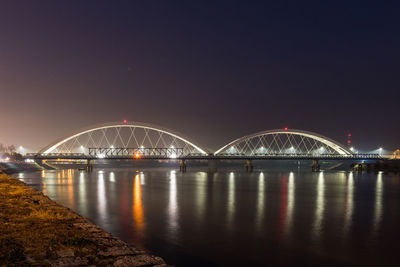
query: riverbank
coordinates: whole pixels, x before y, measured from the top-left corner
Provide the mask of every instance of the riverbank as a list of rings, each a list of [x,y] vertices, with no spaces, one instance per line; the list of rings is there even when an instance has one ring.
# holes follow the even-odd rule
[[[30,187],[17,179],[0,173],[0,265],[49,266],[85,266],[89,265],[104,266],[167,266],[162,258],[150,255],[112,236],[85,218],[51,200],[40,192]]]
[[[38,171],[43,170],[37,165],[32,163],[28,163],[15,161],[11,161],[9,162],[0,162],[0,173],[12,174],[14,173],[23,172],[27,172]]]

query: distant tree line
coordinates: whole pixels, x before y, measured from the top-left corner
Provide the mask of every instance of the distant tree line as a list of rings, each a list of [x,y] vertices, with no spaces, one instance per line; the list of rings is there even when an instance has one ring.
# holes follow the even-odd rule
[[[16,152],[16,147],[13,145],[5,145],[1,143],[0,144],[0,159],[4,160],[7,159],[8,159],[12,161],[22,161],[23,159],[22,155]]]
[[[16,151],[16,147],[13,145],[5,145],[1,143],[0,144],[0,152],[5,153],[12,153]]]

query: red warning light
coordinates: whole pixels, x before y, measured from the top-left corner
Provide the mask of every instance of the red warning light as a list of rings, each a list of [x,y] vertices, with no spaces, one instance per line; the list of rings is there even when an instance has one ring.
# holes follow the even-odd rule
[[[351,140],[348,140],[347,143],[350,144],[351,144]]]
[[[284,130],[287,131],[288,129],[288,127],[285,127]]]
[[[124,118],[123,123],[126,124],[127,122],[126,118],[125,120]]]
[[[348,137],[351,137],[351,133],[350,134],[349,132]]]

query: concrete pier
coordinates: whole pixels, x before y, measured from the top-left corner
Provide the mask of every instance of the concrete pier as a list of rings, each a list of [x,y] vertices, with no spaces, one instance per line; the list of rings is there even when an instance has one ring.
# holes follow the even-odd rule
[[[253,172],[253,167],[254,169],[252,162],[252,160],[246,160],[245,169],[246,167],[246,172]]]
[[[318,160],[313,160],[312,163],[311,168],[313,172],[317,172],[320,171],[320,166]]]
[[[186,162],[186,160],[182,159],[184,160],[180,160],[180,171],[182,172],[186,172],[187,167]]]

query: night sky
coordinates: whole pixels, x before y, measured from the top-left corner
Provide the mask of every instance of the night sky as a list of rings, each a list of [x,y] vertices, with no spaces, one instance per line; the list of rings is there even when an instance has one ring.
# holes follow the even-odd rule
[[[313,131],[345,143],[348,132],[352,132],[354,147],[371,151],[380,146],[391,150],[400,147],[400,120],[399,116],[400,80],[400,2],[377,1],[228,1],[0,1],[0,143],[15,144],[37,149],[74,130],[94,124],[127,119],[131,121],[154,123],[177,131],[214,150],[235,138],[258,131],[286,127]]]

